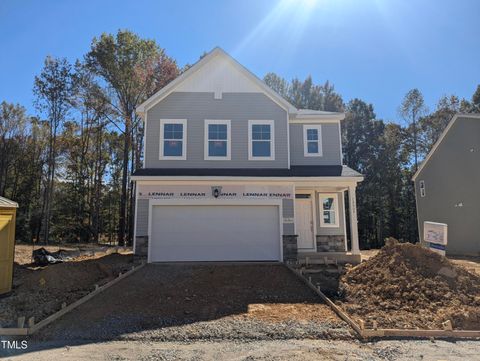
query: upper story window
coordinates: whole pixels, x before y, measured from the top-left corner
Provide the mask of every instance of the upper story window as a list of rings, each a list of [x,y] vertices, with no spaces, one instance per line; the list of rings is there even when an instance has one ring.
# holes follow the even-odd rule
[[[205,152],[204,156],[205,160],[231,160],[231,141],[230,120],[205,120],[205,144],[204,146]]]
[[[320,223],[321,227],[339,227],[338,197],[338,195],[334,193],[332,194],[327,194],[319,193],[320,218]]]
[[[187,126],[186,119],[162,119],[160,122],[160,159],[169,160],[167,159],[176,160],[186,160],[186,138]]]
[[[249,134],[249,152],[248,156],[249,160],[275,160],[274,151],[274,120],[249,120]]]
[[[321,125],[303,125],[304,147],[304,156],[309,157],[322,156],[323,152],[322,147],[322,132]]]

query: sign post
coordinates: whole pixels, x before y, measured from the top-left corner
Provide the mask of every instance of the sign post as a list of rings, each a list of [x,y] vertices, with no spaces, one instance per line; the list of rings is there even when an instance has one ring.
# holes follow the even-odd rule
[[[446,252],[448,225],[443,223],[425,221],[424,226],[423,239],[426,247],[435,252],[445,256]]]

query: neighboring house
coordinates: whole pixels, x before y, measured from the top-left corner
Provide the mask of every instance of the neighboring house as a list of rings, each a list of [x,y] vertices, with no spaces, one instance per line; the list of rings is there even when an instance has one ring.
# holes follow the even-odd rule
[[[480,255],[480,115],[455,115],[429,153],[413,177],[415,189],[420,240],[423,240],[423,225],[425,221],[444,223],[448,224],[448,243],[446,249],[447,255]]]
[[[169,261],[279,261],[296,258],[298,253],[304,255],[328,255],[350,261],[359,260],[359,255],[355,193],[357,183],[363,179],[360,174],[342,164],[340,122],[344,117],[344,113],[338,113],[297,109],[222,50],[216,47],[193,66],[137,108],[145,123],[144,156],[144,168],[135,171],[132,178],[136,183],[136,202],[134,248],[136,254],[148,254],[148,262]],[[345,205],[345,191],[349,194],[350,215],[351,252],[347,253]]]

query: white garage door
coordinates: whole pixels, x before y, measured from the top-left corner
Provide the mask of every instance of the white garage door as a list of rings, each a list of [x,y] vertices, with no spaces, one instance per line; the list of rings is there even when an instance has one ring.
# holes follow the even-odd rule
[[[279,211],[277,206],[264,205],[258,206],[232,205],[211,206],[201,205],[162,206],[154,205],[152,209],[152,220],[150,250],[150,262],[169,261],[241,261],[280,260],[280,246]]]

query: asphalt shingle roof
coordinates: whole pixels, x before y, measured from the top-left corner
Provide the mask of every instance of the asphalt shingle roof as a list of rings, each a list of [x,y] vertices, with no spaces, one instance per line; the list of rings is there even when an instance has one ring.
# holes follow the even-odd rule
[[[276,168],[272,169],[264,168],[224,168],[220,169],[204,168],[146,168],[138,169],[132,174],[135,176],[213,176],[250,177],[362,177],[361,174],[346,166],[338,165],[330,165],[326,166],[293,166],[289,169],[283,168]]]

